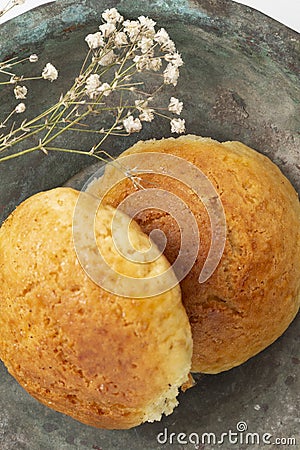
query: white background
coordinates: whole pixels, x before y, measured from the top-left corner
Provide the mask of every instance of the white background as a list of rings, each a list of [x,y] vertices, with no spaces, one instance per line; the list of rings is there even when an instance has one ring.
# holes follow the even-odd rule
[[[237,3],[241,3],[245,5],[250,6],[281,22],[300,33],[300,0],[244,0],[242,1],[237,1]]]
[[[300,33],[300,0],[241,0],[243,1],[234,0],[238,3],[241,3],[250,6],[259,10],[281,22]],[[10,19],[12,17],[37,6],[49,2],[49,0],[25,0],[25,4],[20,6],[16,6],[11,12],[0,18],[0,23]],[[8,0],[0,0],[0,10],[7,4]],[[109,0],[108,0],[107,4],[109,8]]]

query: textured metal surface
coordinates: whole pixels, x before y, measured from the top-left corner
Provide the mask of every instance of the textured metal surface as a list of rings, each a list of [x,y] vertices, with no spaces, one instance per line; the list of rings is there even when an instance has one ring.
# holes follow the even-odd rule
[[[189,1],[185,0],[161,0],[143,1],[109,1],[109,6],[115,6],[130,19],[142,14],[151,16],[159,25],[167,28],[186,62],[180,81],[174,92],[184,100],[187,131],[221,140],[240,140],[266,154],[277,163],[300,193],[300,90],[299,75],[300,43],[298,34],[254,11],[230,1],[210,0]],[[172,415],[155,424],[146,424],[130,431],[107,431],[90,428],[43,406],[28,395],[12,378],[0,363],[0,450],[143,449],[194,449],[196,445],[172,444],[159,444],[155,438],[166,426],[170,433],[212,432],[219,436],[231,429],[235,432],[237,422],[246,421],[250,432],[269,433],[276,437],[296,437],[299,444],[286,448],[300,448],[299,423],[299,364],[299,315],[284,335],[269,348],[240,367],[219,375],[202,377],[196,387],[180,396],[180,405]],[[39,8],[0,27],[0,57],[35,52],[40,54],[40,69],[49,59],[57,66],[61,75],[57,83],[36,82],[29,99],[35,113],[49,104],[67,88],[80,65],[86,48],[83,37],[97,28],[100,14],[108,5],[105,1],[88,0],[79,2],[67,0]],[[87,157],[35,154],[0,165],[0,223],[21,200],[36,192],[60,185],[93,161]],[[170,135],[167,124],[157,122],[155,128],[148,127],[140,134],[124,139],[107,141],[107,150],[116,155],[137,140]],[[262,449],[271,447],[262,443],[252,445],[228,443],[222,445],[200,444],[199,449]],[[13,107],[7,88],[2,88],[0,95],[1,115]],[[89,149],[92,143],[84,140],[81,147]]]

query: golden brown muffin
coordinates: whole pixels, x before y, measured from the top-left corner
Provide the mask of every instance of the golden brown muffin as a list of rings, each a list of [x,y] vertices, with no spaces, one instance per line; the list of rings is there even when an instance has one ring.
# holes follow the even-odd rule
[[[127,155],[136,155],[146,159],[148,152],[175,155],[192,163],[208,177],[219,194],[225,212],[227,227],[225,249],[221,260],[213,275],[205,282],[200,285],[198,279],[211,244],[211,227],[208,214],[202,202],[192,189],[195,180],[191,180],[191,189],[182,183],[167,176],[155,173],[139,174],[138,184],[145,188],[160,188],[171,192],[181,198],[189,207],[197,221],[201,238],[201,243],[196,262],[189,273],[181,282],[183,301],[191,323],[193,339],[193,351],[192,372],[217,373],[239,365],[268,346],[284,332],[295,316],[299,308],[300,296],[300,209],[298,197],[290,183],[273,163],[268,158],[239,142],[228,142],[220,143],[214,140],[190,135],[176,138],[139,142],[122,154],[115,164],[107,166],[104,177],[91,187],[100,196],[106,194],[103,201],[115,207],[137,189],[132,180],[124,178],[123,170],[133,169],[133,173],[137,173],[138,158],[131,167]],[[176,258],[180,247],[180,230],[170,215],[161,210],[149,208],[134,216],[144,232],[148,234],[155,229],[163,230],[168,240],[164,253],[172,264]],[[190,241],[190,248],[198,243]],[[106,193],[114,183],[118,184]]]
[[[72,219],[79,193],[69,188],[60,188],[38,194],[24,201],[3,224],[0,231],[0,356],[10,372],[28,392],[45,404],[86,424],[106,428],[129,428],[145,421],[159,420],[163,413],[170,414],[177,403],[178,388],[187,381],[191,363],[192,343],[189,321],[181,301],[179,285],[164,293],[147,298],[147,284],[154,274],[160,274],[169,268],[169,264],[163,255],[150,264],[139,264],[127,261],[115,249],[112,241],[110,225],[115,212],[112,207],[100,207],[95,218],[95,233],[98,246],[110,265],[124,274],[132,274],[145,280],[144,298],[127,298],[110,293],[93,282],[79,264],[74,248],[72,233]],[[129,235],[138,251],[149,248],[149,238],[142,232],[137,224],[132,221],[129,228]],[[124,218],[122,213],[116,218],[119,232]]]

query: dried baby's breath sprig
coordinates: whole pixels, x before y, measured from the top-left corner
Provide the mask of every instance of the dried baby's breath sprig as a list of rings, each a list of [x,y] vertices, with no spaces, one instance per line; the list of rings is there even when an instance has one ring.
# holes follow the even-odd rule
[[[35,151],[41,151],[46,154],[52,151],[85,154],[102,160],[105,152],[101,146],[109,135],[124,136],[139,132],[146,122],[151,123],[156,116],[169,120],[172,133],[183,133],[185,129],[184,119],[161,113],[161,109],[173,114],[180,115],[183,105],[177,98],[171,97],[167,106],[157,105],[161,90],[176,86],[183,61],[173,42],[165,29],[155,30],[156,23],[148,17],[141,16],[136,20],[125,20],[115,8],[105,10],[102,15],[103,21],[99,26],[99,31],[87,35],[85,39],[88,51],[80,72],[69,91],[60,97],[58,102],[35,118],[22,123],[18,128],[11,128],[9,133],[0,135],[0,162],[14,158]],[[75,132],[92,134],[96,140],[91,150],[61,148],[57,142],[62,134]],[[27,89],[23,84],[26,78],[20,80],[10,73],[16,98],[22,99],[26,97]],[[40,77],[52,81],[57,78],[58,72],[52,64],[47,63]],[[111,126],[95,128],[95,119],[100,115],[110,118]],[[20,103],[3,123],[6,127],[14,114],[23,111]],[[29,136],[31,141],[36,140],[36,145],[26,146]],[[36,55],[32,55],[27,59],[31,62],[36,61]],[[20,146],[17,151],[11,151],[16,144]]]

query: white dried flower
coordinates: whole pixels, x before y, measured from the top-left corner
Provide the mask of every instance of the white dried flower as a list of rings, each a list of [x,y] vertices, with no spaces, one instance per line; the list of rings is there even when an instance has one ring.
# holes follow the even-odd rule
[[[100,80],[100,76],[97,74],[92,74],[87,78],[86,82],[86,86],[85,89],[87,95],[92,99],[99,96],[102,92],[104,96],[108,96],[111,93],[114,88],[115,87],[111,87],[108,83],[103,83],[101,84]]]
[[[137,55],[133,58],[133,62],[137,63],[136,64],[137,71],[140,72],[144,70],[148,70],[150,66],[150,58],[146,55]]]
[[[101,58],[99,61],[99,64],[103,66],[107,66],[115,62],[116,58],[116,56],[113,51],[114,50],[111,50],[103,56]]]
[[[97,74],[92,74],[87,78],[86,83],[86,88],[89,90],[93,90],[97,89],[100,85],[100,76]]]
[[[142,53],[147,53],[153,45],[153,40],[144,36],[139,40],[138,45],[139,49],[140,48]]]
[[[158,44],[162,45],[169,41],[170,39],[169,35],[165,29],[163,28],[162,28],[158,30],[154,37],[154,40],[159,43]]]
[[[102,84],[97,90],[100,94],[102,91],[104,96],[108,96],[112,91],[113,90],[109,84],[105,82],[106,83],[102,83]]]
[[[141,25],[141,30],[143,35],[146,37],[153,39],[155,35],[155,28],[156,22],[149,18],[144,16],[139,16],[138,19]]]
[[[126,34],[124,32],[120,31],[115,34],[115,45],[119,47],[123,45],[127,45],[127,43],[128,43]]]
[[[154,119],[154,110],[150,108],[145,108],[141,113],[139,116],[139,118],[141,121],[150,122]]]
[[[130,116],[123,120],[123,124],[126,131],[126,132],[130,133],[139,132],[142,128],[142,124],[139,118],[135,118],[135,120],[131,114]]]
[[[163,28],[162,28],[155,34],[154,39],[159,44],[160,44],[162,50],[166,52],[173,53],[177,50],[176,49],[174,42],[170,39],[169,35],[165,29]]]
[[[150,108],[148,108],[148,100],[142,99],[140,100],[135,100],[135,105],[136,109],[140,112],[139,119],[142,121],[151,122],[154,118],[154,110]]]
[[[100,94],[99,93],[97,89],[100,87],[100,78],[98,74],[92,74],[87,78],[86,83],[86,88],[85,86],[86,94],[92,99]]]
[[[112,23],[107,23],[100,25],[99,28],[102,33],[104,38],[106,38],[110,36],[116,29],[116,26]]]
[[[102,14],[103,19],[107,22],[110,23],[116,24],[118,21],[119,23],[123,21],[123,16],[118,12],[116,8],[112,8],[110,9],[106,9]]]
[[[183,65],[183,61],[180,54],[177,52],[173,53],[169,53],[164,56],[164,59],[168,62],[172,63],[174,66],[179,67]]]
[[[15,98],[18,99],[26,99],[26,95],[28,91],[26,87],[25,86],[21,86],[17,85],[14,89]]]
[[[38,56],[37,54],[33,54],[29,56],[29,62],[34,63],[38,61]]]
[[[148,101],[144,99],[137,99],[139,100],[135,100],[135,107],[140,111],[141,111],[146,108],[148,107]]]
[[[176,118],[174,119],[172,119],[170,123],[171,125],[171,132],[174,133],[178,133],[178,134],[186,132],[185,131],[185,121],[184,119]]]
[[[139,16],[138,19],[143,28],[151,29],[155,27],[156,24],[157,23],[148,17],[143,16]]]
[[[164,77],[164,83],[167,84],[172,84],[175,86],[176,86],[179,75],[179,69],[171,64],[169,62],[166,68],[163,73]]]
[[[161,48],[162,51],[170,53],[174,53],[176,50],[175,43],[170,39],[162,45]]]
[[[19,103],[15,108],[15,113],[19,114],[24,112],[26,109],[26,105],[23,103]]]
[[[162,63],[162,62],[161,58],[157,57],[155,58],[151,58],[149,62],[149,69],[155,71],[155,72],[160,70]]]
[[[88,34],[85,38],[85,40],[87,43],[90,49],[96,49],[105,45],[101,32],[97,32],[93,34]]]
[[[133,21],[127,20],[125,21],[124,21],[123,25],[124,33],[125,31],[128,35],[131,41],[134,41],[140,32],[141,30],[141,24],[137,21]]]
[[[180,102],[179,99],[175,98],[176,97],[172,97],[171,96],[170,101],[168,108],[169,111],[174,113],[180,115],[181,112],[183,108],[183,102]]]
[[[12,3],[14,6],[21,5],[23,5],[25,2],[25,0],[13,0]]]
[[[42,72],[42,78],[43,78],[52,82],[58,78],[58,72],[56,68],[50,63],[47,63]]]

